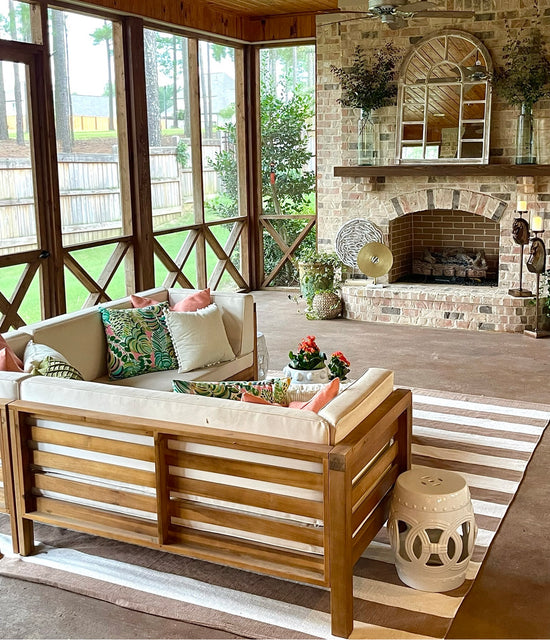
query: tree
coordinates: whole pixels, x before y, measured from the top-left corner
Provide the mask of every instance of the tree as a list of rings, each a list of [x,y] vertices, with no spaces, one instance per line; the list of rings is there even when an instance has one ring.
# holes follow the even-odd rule
[[[313,171],[304,169],[313,156],[308,147],[308,138],[314,113],[313,93],[297,84],[292,91],[278,91],[287,98],[277,96],[278,85],[268,73],[267,64],[262,69],[261,100],[261,153],[263,209],[265,214],[286,215],[285,219],[271,220],[272,224],[289,245],[303,228],[305,221],[292,215],[312,211],[312,198],[314,193],[315,179]],[[236,152],[236,129],[234,123],[229,123],[220,128],[228,139],[228,148],[218,153],[209,163],[217,171],[222,187],[222,194],[206,203],[212,215],[230,218],[238,215],[238,178]],[[269,234],[264,234],[264,262],[266,272],[270,272],[281,257],[281,251]],[[296,275],[291,263],[287,263],[273,284],[287,285],[296,282]],[[304,244],[311,249],[315,246],[315,234],[309,234]]]
[[[162,142],[161,138],[159,90],[157,60],[157,35],[155,31],[146,29],[144,32],[144,48],[145,72],[147,103],[149,147],[160,147]]]
[[[72,151],[73,137],[73,130],[71,112],[68,59],[67,54],[67,42],[65,18],[65,13],[58,10],[51,10],[52,40],[52,58],[55,81],[54,86],[54,95],[56,135],[61,151],[68,154]]]
[[[4,78],[4,71],[3,62],[0,61],[0,140],[5,140],[9,139],[6,103],[6,96]],[[4,17],[0,17],[0,37],[3,37],[3,34],[8,34],[9,30],[9,25],[7,19]]]
[[[14,93],[16,116],[16,139],[18,145],[24,145],[24,139],[23,108],[21,89],[20,71],[18,62],[13,64],[14,82]],[[13,0],[9,0],[9,12],[10,34],[13,40],[17,40],[17,28],[16,15]]]
[[[109,130],[115,130],[114,119],[114,90],[112,78],[113,36],[112,23],[104,20],[104,25],[98,28],[91,33],[92,41],[94,46],[99,45],[103,42],[105,42],[107,55],[107,66],[108,76],[107,93],[109,101]]]

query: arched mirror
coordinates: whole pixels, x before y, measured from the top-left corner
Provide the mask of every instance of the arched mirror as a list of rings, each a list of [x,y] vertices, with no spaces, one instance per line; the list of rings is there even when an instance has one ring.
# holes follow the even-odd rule
[[[485,46],[472,35],[458,31],[447,31],[422,39],[404,59],[400,76],[398,97],[399,115],[397,142],[397,163],[488,163],[490,120],[490,100],[491,94],[488,79],[493,64]]]

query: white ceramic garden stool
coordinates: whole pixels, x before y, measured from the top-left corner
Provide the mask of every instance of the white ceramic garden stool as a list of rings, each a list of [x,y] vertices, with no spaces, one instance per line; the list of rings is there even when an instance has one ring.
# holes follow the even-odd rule
[[[455,472],[423,468],[415,468],[401,474],[397,479],[392,499],[388,524],[391,545],[395,556],[396,569],[401,580],[409,586],[423,591],[442,592],[457,588],[464,582],[468,565],[473,551],[477,530],[468,487],[463,477]]]

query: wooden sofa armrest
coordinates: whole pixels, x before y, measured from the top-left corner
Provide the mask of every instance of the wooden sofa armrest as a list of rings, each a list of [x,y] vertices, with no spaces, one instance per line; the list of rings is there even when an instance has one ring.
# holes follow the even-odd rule
[[[412,428],[412,395],[410,390],[397,389],[368,416],[341,442],[332,448],[329,454],[329,491],[330,527],[329,548],[330,568],[332,633],[337,636],[348,637],[353,630],[353,567],[361,555],[387,519],[392,490],[398,475],[410,468],[410,447]]]

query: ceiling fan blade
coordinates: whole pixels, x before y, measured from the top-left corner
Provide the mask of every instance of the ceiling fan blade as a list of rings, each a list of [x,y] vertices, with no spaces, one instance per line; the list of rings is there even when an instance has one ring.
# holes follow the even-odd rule
[[[349,18],[345,18],[334,20],[327,22],[319,21],[318,24],[320,26],[327,26],[365,19],[376,17],[374,15],[367,12],[350,12],[346,11],[345,14],[350,13],[358,13],[363,15],[355,17]],[[329,15],[328,13],[323,15]],[[335,15],[340,15],[338,14],[332,14]]]
[[[414,12],[431,9],[436,9],[438,5],[435,4],[435,3],[425,0],[423,1],[415,2],[403,5],[396,7],[399,11],[406,12]]]
[[[458,11],[436,10],[432,10],[430,11],[420,11],[414,12],[414,17],[448,17],[467,18],[472,18],[476,14],[472,11]]]
[[[407,26],[407,21],[403,18],[399,16],[395,16],[391,21],[383,21],[390,29],[395,30],[400,29]]]

